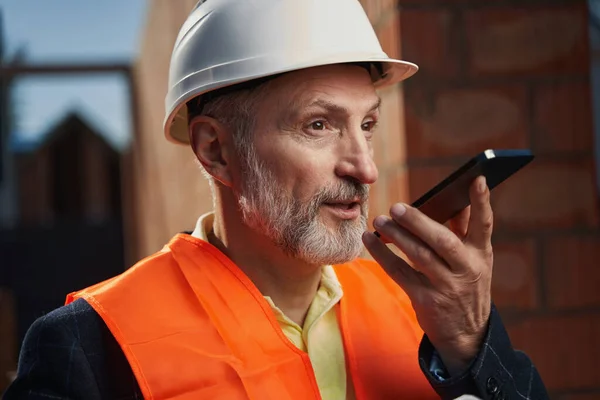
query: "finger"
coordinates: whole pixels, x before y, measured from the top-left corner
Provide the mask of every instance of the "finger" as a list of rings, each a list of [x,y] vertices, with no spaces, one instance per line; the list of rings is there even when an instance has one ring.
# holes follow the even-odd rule
[[[431,281],[437,281],[447,279],[451,273],[447,264],[428,246],[422,241],[396,223],[395,221],[385,216],[379,216],[374,220],[374,224],[381,233],[390,240],[396,246],[416,265],[417,269],[427,276]]]
[[[451,269],[461,269],[463,265],[467,265],[468,261],[464,243],[449,229],[445,226],[433,220],[415,208],[404,204],[398,203],[391,207],[390,214],[395,222],[402,226],[432,249],[435,253],[449,265]]]
[[[490,193],[484,176],[480,176],[472,183],[470,189],[471,211],[471,216],[469,223],[466,242],[481,250],[488,250],[491,246],[491,240],[493,228],[493,214],[490,202]]]
[[[461,239],[466,237],[468,231],[468,227],[470,216],[470,205],[464,209],[457,215],[449,221],[450,229],[453,232]]]
[[[380,239],[379,240],[386,244],[391,243],[391,240],[387,237],[381,233],[377,231],[375,231],[373,232],[376,237]]]
[[[370,232],[365,232],[362,237],[364,245],[371,255],[393,280],[404,289],[409,296],[417,289],[423,285],[423,276],[411,267],[403,260],[392,252],[377,236]]]

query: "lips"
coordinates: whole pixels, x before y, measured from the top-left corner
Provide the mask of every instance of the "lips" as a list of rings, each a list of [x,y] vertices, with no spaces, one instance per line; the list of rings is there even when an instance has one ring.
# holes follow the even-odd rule
[[[324,204],[331,207],[335,207],[343,209],[350,209],[359,204],[358,202],[341,202],[339,203],[326,203]]]
[[[343,201],[339,202],[324,203],[324,206],[337,216],[342,219],[354,219],[359,217],[361,213],[361,205],[359,201]]]
[[[360,205],[361,204],[363,203],[363,199],[359,197],[353,197],[353,198],[341,200],[342,199],[337,199],[330,201],[324,203],[324,204],[334,206],[352,206],[356,204]]]

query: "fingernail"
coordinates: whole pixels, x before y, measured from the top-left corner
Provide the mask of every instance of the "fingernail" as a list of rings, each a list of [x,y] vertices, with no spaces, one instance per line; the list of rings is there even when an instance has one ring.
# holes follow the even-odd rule
[[[391,207],[390,212],[394,218],[395,217],[398,218],[405,214],[406,210],[406,206],[400,203],[396,203],[398,204],[395,204]]]
[[[375,228],[381,228],[385,223],[387,219],[385,216],[379,216],[374,219],[373,224]]]
[[[486,179],[485,176],[482,176],[480,180],[478,190],[479,188],[480,193],[484,193],[487,187]]]

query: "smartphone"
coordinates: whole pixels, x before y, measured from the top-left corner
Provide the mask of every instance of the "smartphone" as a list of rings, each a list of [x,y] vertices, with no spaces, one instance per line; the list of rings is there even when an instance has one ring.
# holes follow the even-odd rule
[[[471,184],[478,176],[485,175],[490,191],[532,161],[534,157],[531,151],[525,149],[505,150],[495,150],[489,149],[474,157],[414,202],[412,206],[417,208],[432,219],[443,224],[455,216],[466,207],[470,205],[469,190]],[[374,233],[379,236],[378,232]]]

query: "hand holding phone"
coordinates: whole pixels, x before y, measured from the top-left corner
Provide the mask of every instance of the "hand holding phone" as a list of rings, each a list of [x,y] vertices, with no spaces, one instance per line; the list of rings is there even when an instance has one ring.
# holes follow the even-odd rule
[[[440,356],[450,375],[458,374],[465,370],[480,351],[491,314],[491,286],[493,263],[492,235],[493,227],[493,215],[490,203],[490,191],[533,159],[528,150],[487,150],[472,159],[419,199],[410,208],[398,202],[390,210],[390,217],[378,216],[373,222],[375,227],[384,234],[386,240],[379,239],[369,232],[364,232],[363,239],[365,247],[390,278],[398,284],[410,299],[420,325]],[[469,221],[460,221],[462,235],[441,225],[471,204]],[[394,244],[411,263],[396,254],[384,244],[388,240]],[[483,174],[487,181],[487,188],[483,179],[476,179]]]
[[[534,157],[530,151],[525,149],[511,150],[495,150],[489,149],[475,156],[425,194],[411,204],[435,221],[443,224],[455,216],[470,204],[469,195],[469,188],[471,184],[478,176],[482,175],[486,177],[488,188],[493,189],[533,160]],[[375,234],[380,236],[376,230]]]

